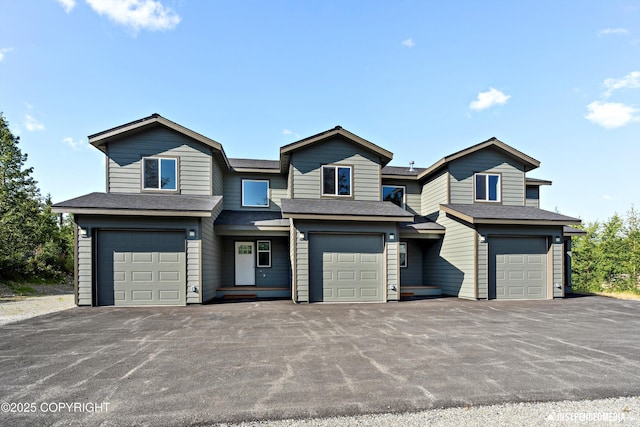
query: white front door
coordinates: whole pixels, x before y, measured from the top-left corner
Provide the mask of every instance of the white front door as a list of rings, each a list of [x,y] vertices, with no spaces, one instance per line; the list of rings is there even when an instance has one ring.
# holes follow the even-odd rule
[[[235,282],[236,286],[249,285],[255,285],[255,263],[254,242],[235,242]]]

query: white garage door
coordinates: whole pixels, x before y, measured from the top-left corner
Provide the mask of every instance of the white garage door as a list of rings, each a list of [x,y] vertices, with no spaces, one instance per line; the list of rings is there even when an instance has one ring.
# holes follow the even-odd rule
[[[547,246],[546,239],[537,237],[517,238],[491,238],[489,242],[490,248],[490,290],[489,294],[490,298],[503,299],[547,299]]]
[[[310,276],[310,302],[372,302],[383,301],[383,239],[381,235],[329,235],[317,234],[310,237],[310,264],[309,268]]]
[[[131,306],[150,305],[186,305],[186,269],[185,236],[184,232],[152,231],[99,231],[98,236],[97,269],[97,305]]]

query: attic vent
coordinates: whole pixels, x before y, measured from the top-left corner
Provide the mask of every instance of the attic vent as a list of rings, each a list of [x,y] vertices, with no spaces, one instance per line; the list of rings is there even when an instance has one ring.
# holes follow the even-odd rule
[[[414,161],[410,161],[409,164],[409,171],[413,172],[414,170],[414,166],[415,162]]]

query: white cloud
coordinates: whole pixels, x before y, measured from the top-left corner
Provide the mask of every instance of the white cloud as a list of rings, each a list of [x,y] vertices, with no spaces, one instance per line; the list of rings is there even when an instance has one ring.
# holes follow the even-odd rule
[[[63,138],[62,142],[66,144],[70,147],[75,150],[80,148],[84,146],[86,144],[81,140],[77,141],[73,140],[74,139],[70,137],[67,137]]]
[[[497,105],[502,105],[506,104],[508,100],[511,96],[504,93],[494,88],[490,88],[490,90],[486,92],[480,92],[477,97],[477,99],[471,102],[469,106],[472,110],[480,111]]]
[[[65,11],[66,13],[70,13],[74,8],[76,5],[76,0],[56,0]]]
[[[594,101],[587,105],[588,113],[584,115],[585,118],[593,123],[608,129],[616,128],[624,126],[634,121],[640,121],[640,116],[636,115],[640,110],[621,103],[606,102]]]
[[[2,62],[4,58],[5,54],[13,50],[12,48],[0,48],[0,62]]]
[[[608,78],[604,80],[603,86],[607,89],[603,96],[608,97],[616,90],[627,88],[628,89],[636,89],[640,88],[640,71],[633,71],[620,79]]]
[[[412,38],[409,38],[401,42],[402,45],[406,47],[411,47],[415,46],[415,43]]]
[[[27,130],[28,131],[32,132],[39,131],[43,131],[45,128],[44,124],[29,114],[25,114],[24,119],[24,125]]]
[[[171,30],[176,27],[181,20],[180,16],[170,8],[162,5],[160,1],[148,0],[86,0],[93,10],[100,15],[105,15],[114,22],[129,28],[136,32],[140,30],[159,31]]]
[[[606,194],[601,197],[605,200],[612,200],[615,198],[607,194]]]
[[[296,138],[298,138],[300,137],[299,134],[296,133],[289,129],[286,129],[286,128],[282,130],[282,134],[285,136],[292,136]]]
[[[610,35],[624,35],[629,34],[629,30],[625,28],[608,28],[600,30],[597,33],[598,37],[600,37]]]

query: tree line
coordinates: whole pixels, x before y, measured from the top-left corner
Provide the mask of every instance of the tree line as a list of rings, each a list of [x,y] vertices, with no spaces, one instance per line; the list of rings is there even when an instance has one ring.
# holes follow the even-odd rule
[[[43,197],[32,174],[34,168],[26,168],[27,154],[23,154],[19,146],[20,138],[13,135],[4,116],[0,112],[0,280],[59,280],[73,271],[73,220],[69,217],[61,219],[51,212],[51,200],[49,196]]]
[[[611,291],[629,291],[640,294],[640,213],[632,206],[625,216],[615,215],[603,222],[594,221],[583,224],[581,227],[587,235],[572,238],[573,288],[580,291],[594,292]]]

